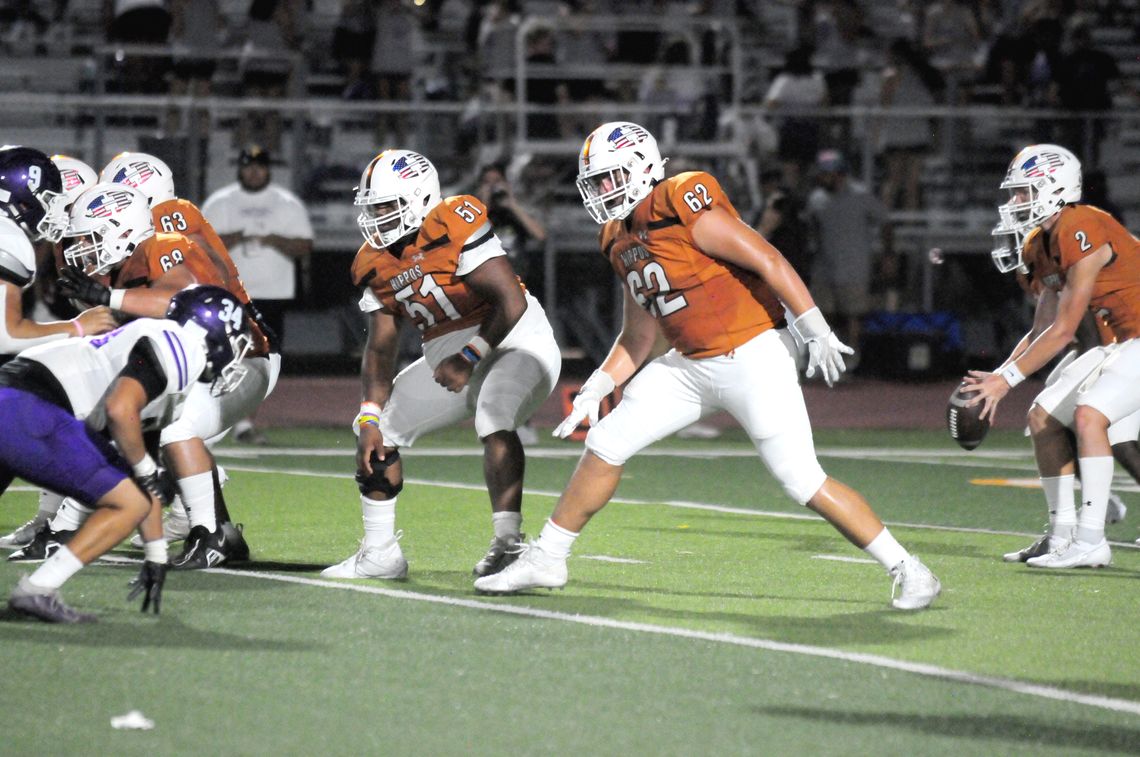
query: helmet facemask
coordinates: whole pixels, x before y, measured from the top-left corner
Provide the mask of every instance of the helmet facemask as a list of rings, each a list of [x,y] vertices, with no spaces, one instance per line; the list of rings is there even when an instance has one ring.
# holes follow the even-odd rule
[[[356,205],[363,207],[357,218],[357,223],[366,241],[376,249],[387,248],[409,233],[417,229],[420,225],[408,202],[402,197],[394,196],[374,201],[361,202],[361,198],[358,194]]]
[[[995,241],[991,254],[995,267],[1002,273],[1017,271],[1028,273],[1022,258],[1022,252],[1026,235],[1020,232],[1006,228],[1000,223],[992,232]]]
[[[44,214],[36,228],[37,238],[54,244],[60,242],[68,228],[67,200],[64,194],[48,190],[40,190],[34,194],[44,208]]]

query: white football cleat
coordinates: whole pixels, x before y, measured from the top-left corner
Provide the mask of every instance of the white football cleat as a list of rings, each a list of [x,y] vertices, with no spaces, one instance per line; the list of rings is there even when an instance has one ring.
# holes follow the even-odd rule
[[[342,562],[323,570],[320,575],[327,578],[374,578],[392,580],[406,579],[408,572],[408,562],[404,557],[398,542],[402,535],[400,530],[389,540],[378,546],[368,547],[362,542],[359,551]]]
[[[1003,560],[1007,562],[1025,562],[1030,559],[1043,556],[1055,550],[1063,548],[1071,541],[1075,533],[1075,525],[1073,526],[1064,526],[1059,529],[1057,534],[1052,534],[1048,531],[1027,547],[1016,551],[1003,554]]]
[[[1127,507],[1120,496],[1114,493],[1110,492],[1108,499],[1108,505],[1106,511],[1106,524],[1114,524],[1123,521],[1127,513]]]
[[[35,517],[5,536],[0,537],[0,548],[9,549],[20,549],[30,544],[33,540],[38,529],[53,516],[38,511]]]
[[[521,552],[515,561],[499,572],[479,578],[473,584],[477,591],[485,593],[498,594],[512,593],[534,588],[563,588],[569,579],[565,558],[552,556],[540,547],[537,541],[521,545]]]
[[[1082,567],[1103,567],[1111,564],[1111,552],[1106,539],[1102,538],[1098,543],[1092,543],[1073,540],[1063,547],[1050,552],[1045,555],[1027,560],[1027,564],[1032,567],[1060,569]]]
[[[929,606],[941,591],[941,584],[931,571],[915,555],[910,555],[891,569],[889,573],[894,579],[891,605],[897,609],[910,610],[921,609]]]
[[[183,509],[180,513],[172,509],[163,514],[163,537],[168,544],[184,540],[189,534],[191,526],[188,517]],[[130,545],[137,549],[144,549],[144,542],[142,536],[136,533],[130,540]]]

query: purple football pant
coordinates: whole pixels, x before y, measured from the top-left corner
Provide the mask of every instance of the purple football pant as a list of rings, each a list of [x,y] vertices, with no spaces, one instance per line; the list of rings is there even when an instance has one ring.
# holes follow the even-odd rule
[[[10,484],[15,475],[36,485],[73,498],[92,506],[129,475],[129,467],[106,438],[90,429],[65,410],[30,393],[0,385],[0,493]]]

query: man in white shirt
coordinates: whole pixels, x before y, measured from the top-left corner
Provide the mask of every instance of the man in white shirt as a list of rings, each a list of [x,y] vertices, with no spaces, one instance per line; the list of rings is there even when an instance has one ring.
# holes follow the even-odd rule
[[[301,201],[290,191],[270,181],[270,155],[265,149],[257,145],[249,145],[239,155],[238,181],[214,192],[202,206],[202,213],[212,224],[230,253],[247,291],[279,343],[283,343],[285,314],[296,295],[295,262],[311,253],[313,234],[307,211]],[[237,441],[264,441],[252,426],[252,419],[245,419],[233,427]]]

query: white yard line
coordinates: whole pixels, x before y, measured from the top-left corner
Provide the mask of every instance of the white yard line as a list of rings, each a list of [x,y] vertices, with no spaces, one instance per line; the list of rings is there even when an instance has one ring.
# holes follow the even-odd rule
[[[985,687],[1140,716],[1140,702],[1088,694],[994,676],[983,675],[927,664],[825,647],[782,642],[727,633],[717,633],[626,621],[603,617],[559,612],[528,607],[386,588],[372,584],[338,582],[265,572],[215,568],[206,572],[322,588],[356,592],[412,601],[604,628],[694,640],[857,663],[879,668],[899,671],[952,682]],[[129,562],[118,557],[112,562]]]
[[[839,555],[833,555],[822,554],[818,555],[813,555],[812,559],[861,564],[878,564],[875,560],[867,558],[863,558]]]

